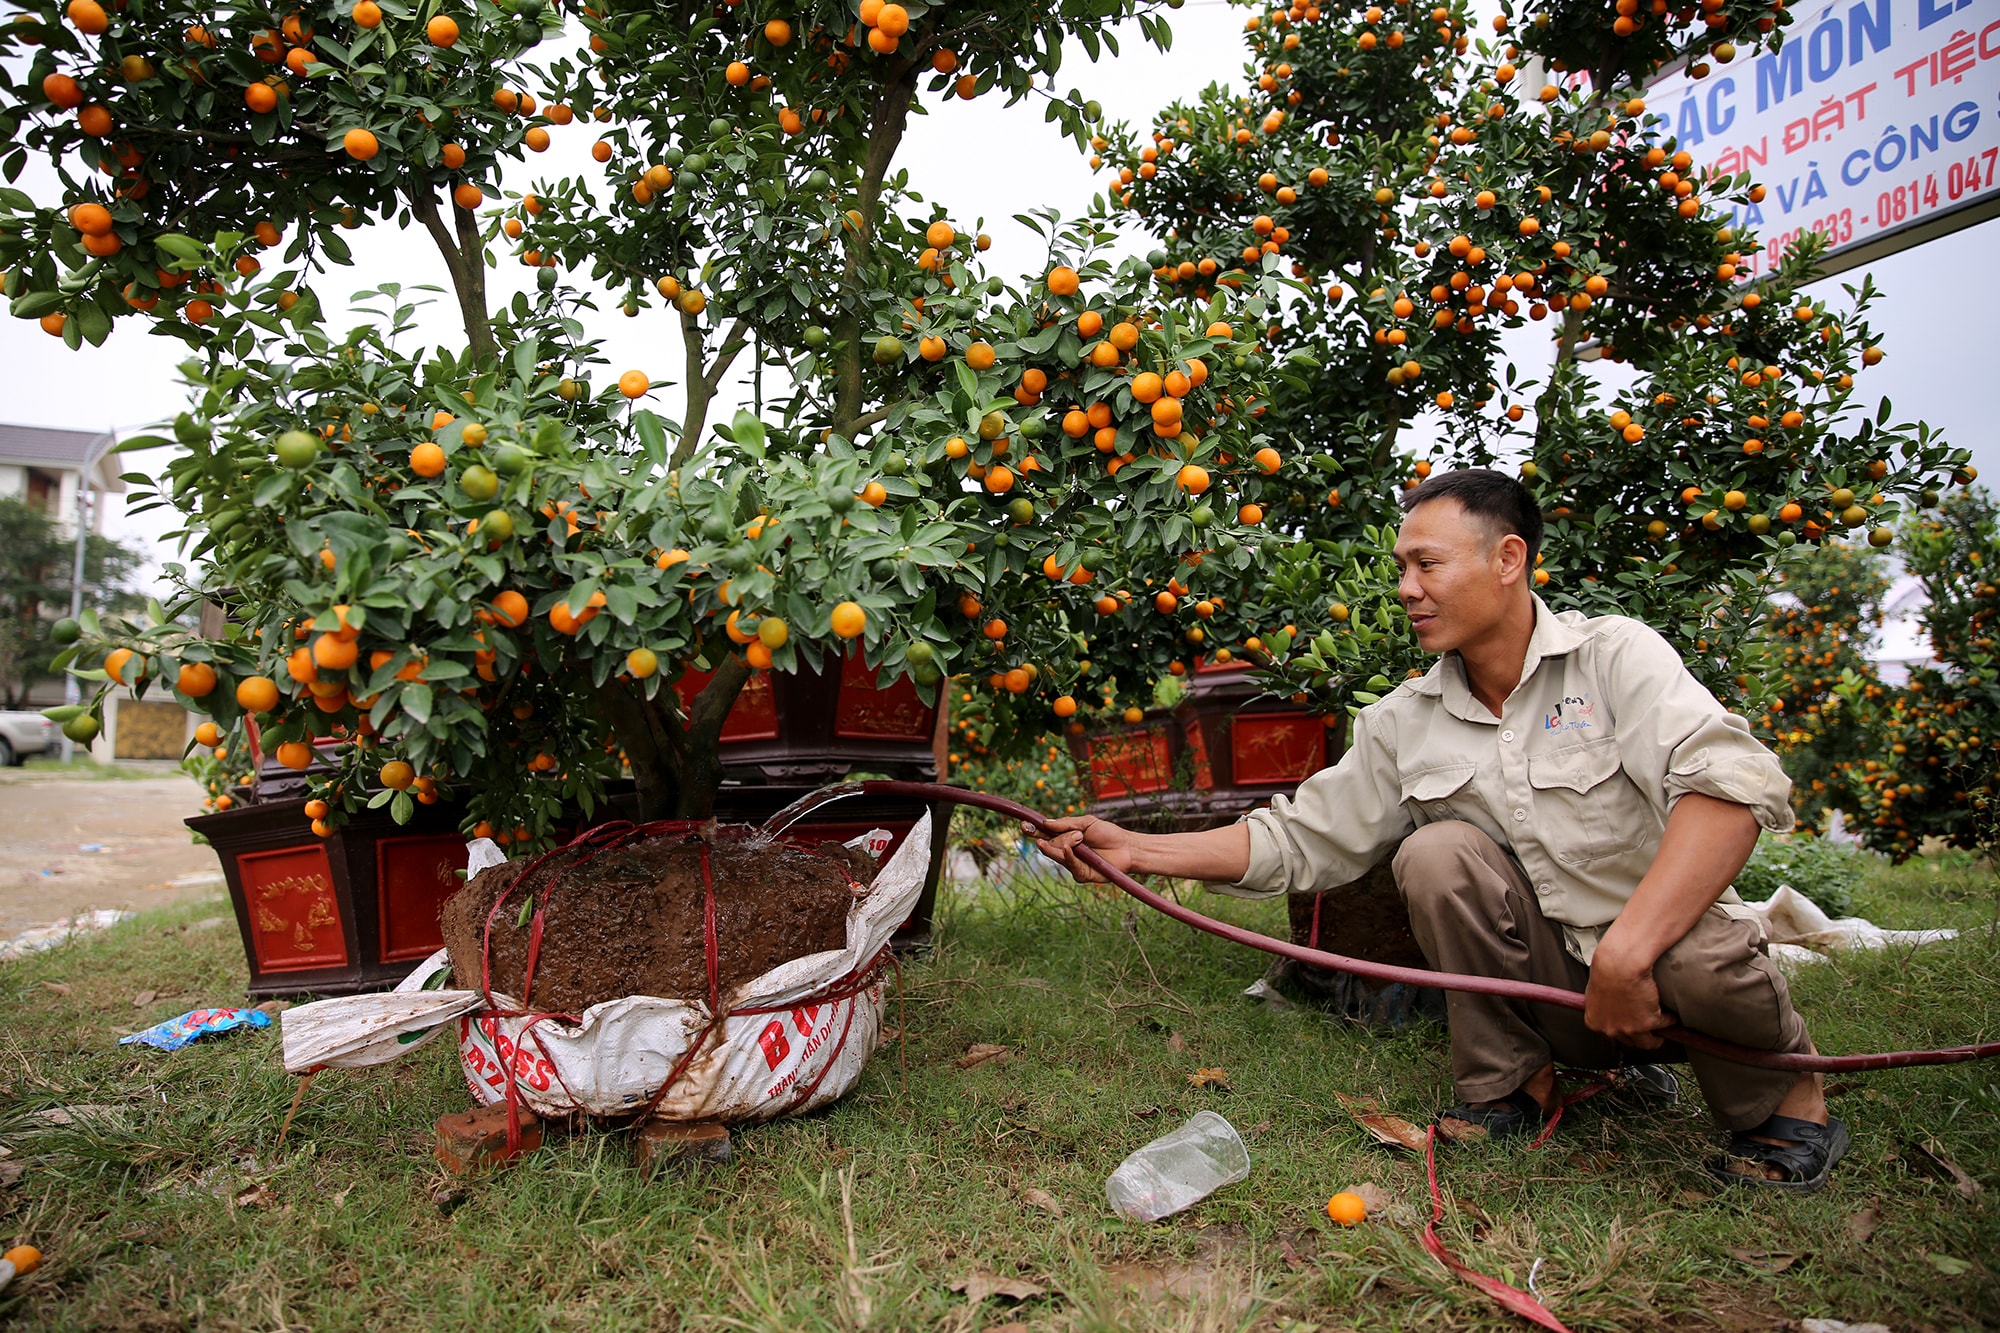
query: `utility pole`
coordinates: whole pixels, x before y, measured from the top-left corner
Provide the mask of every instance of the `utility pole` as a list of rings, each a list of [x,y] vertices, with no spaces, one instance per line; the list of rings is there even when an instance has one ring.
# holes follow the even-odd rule
[[[77,491],[77,507],[73,551],[72,584],[69,617],[75,620],[81,613],[90,512],[96,501],[91,495],[95,467],[107,451],[116,444],[116,431],[107,431],[94,442],[88,451],[79,476]],[[73,675],[65,673],[65,703],[74,707],[81,702],[80,686]],[[73,762],[75,743],[65,735],[62,748],[62,762],[67,765]]]

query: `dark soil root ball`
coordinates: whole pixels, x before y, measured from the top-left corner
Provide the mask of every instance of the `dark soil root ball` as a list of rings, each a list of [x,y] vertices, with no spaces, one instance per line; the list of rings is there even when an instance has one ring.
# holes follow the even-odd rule
[[[552,880],[531,997],[521,994],[530,928],[519,924],[529,888],[511,896],[494,919],[491,934],[491,988],[539,1011],[579,1014],[592,1005],[629,995],[708,1000],[701,851],[707,845],[715,894],[719,986],[722,993],[794,958],[844,947],[848,910],[873,881],[875,862],[867,853],[829,843],[811,852],[761,839],[751,827],[708,825],[697,834],[651,836],[585,859],[581,849],[560,851],[536,874],[535,896]],[[480,987],[482,935],[493,904],[514,885],[527,863],[517,862],[485,869],[447,901],[442,912],[443,934],[459,987]]]

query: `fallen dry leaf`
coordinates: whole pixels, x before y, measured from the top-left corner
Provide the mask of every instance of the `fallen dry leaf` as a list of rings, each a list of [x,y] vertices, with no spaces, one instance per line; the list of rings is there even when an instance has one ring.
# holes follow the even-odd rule
[[[233,1197],[233,1205],[240,1208],[257,1207],[267,1207],[272,1201],[272,1195],[263,1183],[255,1183],[237,1192]]]
[[[1021,1197],[1023,1203],[1058,1217],[1062,1217],[1064,1211],[1059,1201],[1049,1193],[1038,1188],[1030,1187],[1022,1192]]]
[[[1306,1271],[1309,1265],[1296,1251],[1289,1241],[1281,1237],[1279,1241],[1280,1252],[1284,1262],[1291,1271],[1296,1272]]]
[[[1442,1117],[1436,1122],[1439,1137],[1451,1143],[1474,1143],[1483,1141],[1490,1137],[1488,1132],[1484,1127],[1447,1117]]]
[[[42,985],[45,989],[59,996],[68,996],[72,989],[68,983],[44,981]]]
[[[975,1043],[969,1046],[965,1054],[954,1061],[955,1066],[960,1070],[969,1069],[988,1062],[1004,1062],[1012,1054],[1007,1046],[982,1043]]]
[[[1892,1333],[1888,1326],[1873,1322],[1865,1323],[1851,1323],[1835,1319],[1824,1319],[1808,1318],[1801,1321],[1801,1333]]]
[[[1850,1216],[1848,1223],[1850,1233],[1857,1243],[1866,1243],[1878,1228],[1881,1220],[1880,1200],[1871,1199],[1865,1206]]]
[[[1805,1258],[1805,1254],[1749,1249],[1731,1249],[1730,1254],[1747,1266],[1775,1274],[1784,1272]]]
[[[1355,1115],[1357,1123],[1385,1145],[1402,1148],[1415,1152],[1425,1152],[1428,1137],[1410,1122],[1400,1117],[1383,1114]]]
[[[1933,1169],[1936,1173],[1949,1176],[1954,1182],[1957,1192],[1968,1201],[1974,1200],[1984,1187],[1946,1155],[1935,1140],[1927,1139],[1921,1142],[1912,1142],[1906,1146],[1909,1154],[1922,1164]]]
[[[1212,1068],[1200,1068],[1188,1076],[1189,1085],[1199,1088],[1215,1086],[1225,1090],[1230,1089],[1226,1070],[1220,1067]]]
[[[292,1007],[291,1002],[283,1000],[267,1000],[254,1007],[259,1011],[274,1017],[278,1016]]]
[[[993,1295],[1020,1302],[1045,1294],[1045,1288],[1021,1279],[1004,1277],[976,1270],[965,1278],[952,1284],[951,1290],[963,1293],[970,1304],[978,1305]]]
[[[19,1182],[25,1170],[23,1163],[11,1161],[0,1161],[0,1188],[11,1187]]]
[[[1246,1133],[1251,1136],[1260,1135],[1272,1129],[1272,1121],[1264,1119],[1251,1126]]]
[[[1336,1096],[1357,1124],[1385,1145],[1422,1153],[1426,1148],[1427,1136],[1412,1123],[1400,1117],[1381,1113],[1378,1103],[1373,1098],[1355,1097],[1336,1092]]]
[[[158,996],[158,992],[149,989],[138,992],[133,998],[132,1007],[136,1009],[143,1008],[151,1004]]]
[[[1143,1120],[1151,1119],[1159,1115],[1161,1108],[1155,1105],[1135,1109],[1132,1113],[1134,1117]]]
[[[1366,1182],[1353,1188],[1351,1192],[1363,1200],[1370,1214],[1380,1213],[1390,1207],[1394,1201],[1392,1197],[1373,1182]],[[1479,1221],[1488,1220],[1468,1201],[1460,1201],[1458,1205],[1460,1211]]]
[[[1166,1040],[1166,1047],[1169,1052],[1175,1054],[1185,1053],[1187,1046],[1186,1040],[1178,1031],[1170,1032]]]

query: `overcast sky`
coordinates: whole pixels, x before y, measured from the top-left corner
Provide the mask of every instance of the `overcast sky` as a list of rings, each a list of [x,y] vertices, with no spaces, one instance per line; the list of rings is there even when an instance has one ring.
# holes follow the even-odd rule
[[[1898,420],[1926,419],[1956,445],[1969,448],[1986,479],[2000,479],[2000,446],[1993,427],[1996,362],[2000,362],[2000,314],[1973,283],[1991,273],[1999,219],[1875,263],[1871,272],[1884,294],[1873,314],[1889,357],[1859,381],[1867,399],[1891,398]],[[1010,216],[1037,206],[1081,214],[1100,183],[1083,158],[1042,118],[1039,101],[1003,109],[997,96],[974,102],[931,100],[931,114],[915,121],[897,160],[921,195],[944,203],[963,230],[981,218],[994,239],[988,270],[1012,276],[1041,269],[1043,242]],[[6,366],[0,420],[55,427],[140,432],[178,412],[184,397],[173,366],[187,351],[182,342],[148,335],[139,319],[121,321],[104,347],[70,352],[31,321],[0,319],[0,365]],[[1241,12],[1209,0],[1194,0],[1171,17],[1176,42],[1164,56],[1144,43],[1135,28],[1124,35],[1124,54],[1093,65],[1074,47],[1058,82],[1102,101],[1108,117],[1146,124],[1157,109],[1216,80],[1241,82]],[[349,234],[356,263],[317,278],[318,290],[331,307],[345,293],[387,281],[445,284],[441,262],[426,234],[376,225]],[[668,315],[657,308],[627,320],[607,304],[596,330],[607,339],[612,372],[639,366],[659,380],[675,378],[682,350]],[[551,129],[556,145],[507,182],[517,188],[535,177],[602,171],[587,158],[593,132],[582,122]],[[173,527],[162,513],[128,516],[114,496],[107,526],[116,535],[152,547],[156,559],[173,557],[157,535]],[[1539,329],[1509,338],[1526,374],[1539,377],[1547,365]],[[462,339],[442,295],[424,327],[432,340]],[[527,271],[509,262],[493,273],[496,305],[522,283]],[[1855,270],[1820,285],[1829,298],[1862,275]],[[158,460],[126,454],[127,470],[152,471]],[[47,178],[30,174],[20,184],[45,198]],[[343,310],[332,309],[332,327],[347,327]]]

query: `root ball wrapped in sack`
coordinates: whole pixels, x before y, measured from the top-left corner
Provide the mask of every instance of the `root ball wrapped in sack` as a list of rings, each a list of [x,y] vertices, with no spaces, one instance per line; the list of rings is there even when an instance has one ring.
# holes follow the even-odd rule
[[[809,852],[759,837],[749,828],[709,824],[690,834],[654,836],[594,854],[573,845],[536,865],[529,883],[518,883],[534,862],[512,862],[484,870],[447,901],[442,914],[443,935],[459,986],[480,988],[484,952],[490,989],[540,1011],[579,1014],[593,1005],[630,995],[705,1001],[709,995],[703,853],[715,899],[716,981],[721,994],[792,959],[844,947],[849,908],[868,892],[876,867],[867,853],[831,842]],[[522,994],[532,926],[524,920],[524,904],[547,894],[530,996]],[[491,915],[490,948],[483,947]]]

